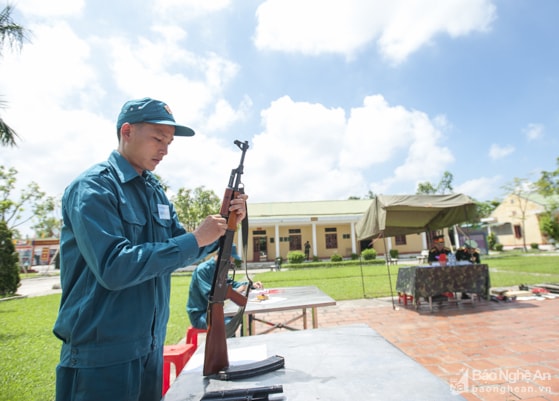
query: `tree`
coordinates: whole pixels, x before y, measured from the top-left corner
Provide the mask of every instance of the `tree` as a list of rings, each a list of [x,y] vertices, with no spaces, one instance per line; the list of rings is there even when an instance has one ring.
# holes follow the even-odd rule
[[[18,257],[12,238],[12,234],[4,221],[0,221],[0,296],[3,296],[15,294],[20,282],[18,261]]]
[[[27,30],[13,21],[12,17],[13,7],[8,4],[0,13],[0,56],[5,45],[7,44],[10,49],[17,48],[19,51],[23,45],[24,40],[27,39]],[[0,144],[4,146],[15,146],[17,135],[15,131],[0,117]],[[0,101],[0,108],[4,108],[6,105],[6,101]]]
[[[453,175],[449,172],[445,171],[439,182],[436,186],[429,182],[419,183],[417,187],[416,194],[423,194],[427,195],[432,194],[445,194],[448,189],[448,193],[452,193],[453,189],[452,184],[453,179]]]
[[[350,195],[348,198],[348,200],[352,200],[369,199],[374,199],[375,197],[374,193],[373,193],[370,189],[364,198],[358,197],[360,196]]]
[[[35,237],[42,238],[59,238],[62,224],[61,218],[55,215],[55,211],[60,209],[61,200],[51,196],[47,196],[44,200],[36,202],[34,208],[34,220],[37,222],[31,227],[35,233]]]
[[[0,221],[5,222],[9,230],[13,232],[20,226],[34,218],[40,220],[45,217],[46,210],[49,210],[47,201],[47,206],[43,205],[45,194],[35,182],[31,182],[20,194],[19,199],[15,200],[12,199],[13,193],[16,187],[16,182],[17,170],[12,167],[6,170],[4,166],[0,164]],[[24,213],[29,210],[28,216],[24,216]]]
[[[494,210],[499,206],[500,202],[496,200],[492,200],[494,201],[486,201],[482,202],[476,201],[476,213],[479,219],[489,217]]]
[[[436,194],[437,191],[433,184],[429,182],[425,182],[423,183],[419,183],[416,192],[416,194],[423,194],[425,195]]]
[[[559,241],[559,223],[557,220],[557,212],[559,209],[559,205],[557,201],[557,196],[553,198],[554,194],[559,196],[559,156],[556,161],[558,168],[554,171],[542,171],[539,179],[535,184],[538,192],[549,200],[549,202],[546,206],[546,212],[540,216],[540,226],[542,233],[557,242]]]
[[[559,195],[559,156],[556,161],[558,166],[556,170],[550,172],[546,171],[542,171],[540,178],[535,184],[539,193],[540,193],[544,196]]]
[[[547,211],[541,215],[540,214],[539,220],[540,228],[542,232],[549,238],[554,239],[555,243],[559,242],[559,223],[557,219],[553,213],[549,211]]]
[[[193,190],[181,188],[176,196],[172,198],[179,220],[187,231],[193,231],[208,215],[220,213],[221,202],[220,198],[211,190],[205,190],[202,185]]]

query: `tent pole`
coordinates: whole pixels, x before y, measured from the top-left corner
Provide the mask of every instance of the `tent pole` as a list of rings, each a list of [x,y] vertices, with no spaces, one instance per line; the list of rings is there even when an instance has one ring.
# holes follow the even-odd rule
[[[359,256],[360,264],[361,276],[362,284],[363,298],[367,298],[365,290],[364,280],[363,267],[361,252]]]
[[[387,271],[389,280],[389,285],[392,303],[393,309],[394,311],[396,308],[394,300],[394,296],[393,292],[391,279],[390,266],[388,257],[389,253],[387,247],[386,238],[383,234],[383,238],[385,253],[385,262],[387,267]]]

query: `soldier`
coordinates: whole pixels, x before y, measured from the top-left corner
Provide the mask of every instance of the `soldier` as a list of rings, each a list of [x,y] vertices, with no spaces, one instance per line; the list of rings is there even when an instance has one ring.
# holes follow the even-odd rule
[[[436,236],[434,239],[434,246],[429,250],[428,261],[429,263],[438,262],[439,258],[439,256],[442,254],[448,255],[452,252],[449,248],[445,247],[444,240],[444,236]]]
[[[468,261],[474,264],[480,264],[480,252],[477,246],[477,242],[473,240],[466,240],[463,247],[459,248],[456,253],[456,257],[457,261]]]

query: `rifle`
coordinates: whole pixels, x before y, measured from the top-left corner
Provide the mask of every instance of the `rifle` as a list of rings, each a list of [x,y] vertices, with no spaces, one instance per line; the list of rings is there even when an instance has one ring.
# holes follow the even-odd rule
[[[200,401],[269,401],[269,394],[283,393],[283,385],[273,385],[271,386],[267,386],[251,388],[216,391],[208,392],[204,394]]]
[[[226,299],[230,299],[238,305],[242,307],[246,305],[247,297],[235,291],[227,281],[228,277],[228,272],[231,266],[231,258],[234,235],[237,227],[237,214],[230,215],[229,210],[230,204],[242,191],[240,178],[244,171],[243,165],[246,152],[249,146],[247,141],[243,142],[235,140],[235,144],[241,149],[242,153],[239,166],[231,171],[229,182],[226,188],[220,211],[221,216],[227,220],[227,228],[225,234],[220,238],[217,265],[213,280],[208,304],[207,319],[208,325],[206,339],[204,367],[203,372],[204,376],[216,373],[229,366],[227,351],[224,311],[224,303]]]
[[[234,303],[243,308],[246,304],[250,285],[247,288],[246,296],[241,294],[234,290],[228,282],[228,272],[231,266],[231,258],[234,235],[237,228],[237,217],[235,213],[229,214],[230,202],[245,191],[241,183],[241,176],[244,171],[244,158],[249,146],[247,141],[234,140],[234,144],[240,148],[242,152],[239,166],[232,170],[222,203],[220,213],[227,221],[227,228],[225,233],[219,240],[219,251],[208,304],[207,319],[208,324],[206,338],[203,373],[204,376],[215,375],[219,374],[222,379],[226,380],[256,375],[283,367],[283,358],[278,356],[271,357],[266,360],[234,368],[229,367],[226,338],[227,340],[224,312],[224,303],[226,299],[231,299]],[[248,235],[248,224],[244,224],[243,229],[244,240]]]

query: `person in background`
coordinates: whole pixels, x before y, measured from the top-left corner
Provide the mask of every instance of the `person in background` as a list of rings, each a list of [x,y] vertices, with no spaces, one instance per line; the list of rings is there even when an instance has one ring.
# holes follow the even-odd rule
[[[168,105],[159,100],[145,98],[126,102],[119,113],[116,126],[118,146],[105,161],[95,165],[80,175],[66,188],[62,200],[63,223],[60,241],[60,276],[62,293],[58,316],[52,332],[62,341],[60,361],[56,369],[56,401],[160,401],[162,392],[163,354],[169,311],[171,274],[174,270],[197,262],[215,250],[227,227],[226,219],[218,215],[210,215],[192,232],[186,232],[158,179],[152,172],[164,158],[175,138],[194,136],[194,130],[176,123]],[[246,194],[231,202],[230,211],[241,221],[246,215]]]
[[[200,329],[207,329],[207,315],[208,303],[214,277],[217,266],[217,254],[215,256],[199,264],[195,269],[192,275],[186,308],[192,327]],[[229,278],[227,283],[231,284],[233,289],[244,294],[249,284],[249,281],[241,282]],[[235,263],[235,261],[242,261],[237,252],[236,244],[232,244],[231,263]],[[261,282],[253,282],[253,289],[261,289],[263,287]]]
[[[438,262],[441,254],[447,255],[451,254],[451,250],[445,246],[444,240],[444,236],[436,236],[434,239],[434,243],[433,247],[429,250],[428,261],[429,263]]]
[[[310,249],[311,247],[309,241],[306,241],[304,245],[304,249],[305,257],[307,261],[310,259]]]
[[[477,247],[478,245],[476,241],[472,240],[465,240],[463,247],[459,248],[456,253],[456,257],[457,261],[468,261],[474,264],[480,264],[480,252]]]

